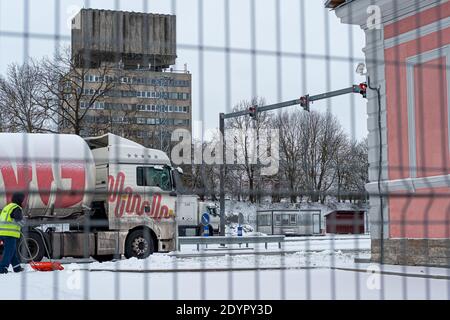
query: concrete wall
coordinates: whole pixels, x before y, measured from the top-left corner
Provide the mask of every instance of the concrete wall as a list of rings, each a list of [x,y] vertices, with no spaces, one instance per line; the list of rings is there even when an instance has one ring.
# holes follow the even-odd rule
[[[383,243],[383,257],[384,263],[389,264],[414,265],[431,266],[450,266],[450,239],[386,239]],[[380,261],[381,249],[380,244],[380,240],[372,240],[371,249],[371,257],[372,261],[376,262]]]
[[[95,62],[100,61],[117,61],[122,60],[126,65],[133,66],[139,64],[147,66],[150,62],[153,66],[166,67],[175,64],[176,54],[176,16],[118,11],[86,9],[82,9],[74,19],[72,25],[72,46],[73,54],[79,57],[80,63],[87,60]]]

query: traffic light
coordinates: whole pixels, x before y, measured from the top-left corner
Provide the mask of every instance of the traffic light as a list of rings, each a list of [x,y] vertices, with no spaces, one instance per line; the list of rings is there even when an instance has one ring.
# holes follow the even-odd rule
[[[256,119],[257,115],[257,107],[255,106],[253,106],[248,109],[250,117],[253,119]]]
[[[362,83],[360,84],[359,85],[359,90],[360,88],[359,93],[364,97],[362,98],[367,98],[367,83]]]
[[[310,96],[308,95],[304,96],[303,95],[300,99],[300,104],[301,106],[304,110],[309,112],[310,110]]]

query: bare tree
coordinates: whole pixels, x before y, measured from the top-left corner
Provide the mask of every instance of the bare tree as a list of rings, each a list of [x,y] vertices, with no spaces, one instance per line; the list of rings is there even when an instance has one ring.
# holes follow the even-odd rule
[[[349,141],[340,149],[336,155],[336,177],[337,199],[339,202],[347,199],[351,201],[354,200],[365,200],[365,185],[368,181],[368,143],[367,139],[360,141]]]
[[[119,108],[114,108],[107,107],[103,110],[98,110],[96,119],[97,121],[94,125],[94,123],[89,126],[93,132],[91,133],[97,135],[105,134],[111,132],[120,134],[122,137],[130,139],[131,138],[136,139],[136,132],[139,128],[139,124],[135,123],[137,111],[130,105],[123,105]],[[139,142],[144,142],[142,141],[136,141]]]
[[[108,64],[103,64],[100,66],[86,66],[77,65],[72,57],[71,52],[69,47],[65,47],[57,52],[53,58],[44,58],[40,64],[41,82],[46,97],[43,101],[43,107],[55,113],[53,119],[62,132],[67,132],[74,133],[78,135],[81,133],[83,121],[90,110],[94,108],[96,102],[100,101],[106,96],[111,93],[116,84],[113,80],[112,66]],[[93,67],[95,67],[96,77],[95,81],[90,81],[89,74]]]
[[[330,113],[308,112],[295,111],[282,113],[274,117],[266,113],[259,114],[259,119],[253,120],[249,117],[242,117],[230,120],[226,129],[235,129],[234,146],[227,142],[228,152],[236,151],[244,156],[244,163],[232,166],[228,165],[226,175],[227,192],[239,200],[245,196],[244,191],[248,191],[250,201],[257,202],[258,188],[272,191],[272,202],[280,201],[282,195],[288,195],[293,204],[306,195],[312,201],[325,203],[327,194],[331,191],[338,190],[338,199],[340,192],[357,194],[363,192],[367,177],[368,166],[367,155],[367,142],[350,141],[336,117]],[[253,140],[250,132],[255,129],[260,132],[268,128],[275,128],[279,129],[280,167],[278,174],[268,177],[260,177],[258,167],[252,159],[254,151],[252,147]],[[254,102],[241,102],[234,110],[243,110],[260,103]]]
[[[153,131],[153,145],[164,152],[169,153],[171,148],[171,141],[170,137],[171,131],[171,125],[169,122],[169,112],[167,102],[168,102],[169,88],[168,83],[173,79],[168,76],[161,76],[155,83],[154,87],[154,91],[157,96],[157,104],[156,108],[157,114],[158,124]]]
[[[235,143],[231,146],[227,144],[227,152],[232,153],[236,151],[238,155],[243,159],[241,164],[239,160],[237,165],[232,167],[244,174],[249,194],[249,200],[253,203],[260,199],[258,189],[262,185],[258,183],[260,180],[260,169],[257,159],[257,140],[255,135],[262,135],[264,131],[271,126],[271,117],[269,113],[266,112],[262,113],[258,113],[255,119],[248,117],[239,117],[230,119],[227,124],[227,130],[231,129],[234,134]],[[253,106],[260,107],[265,105],[265,100],[261,98],[254,98],[250,101],[242,101],[234,107],[234,111],[246,110]],[[260,156],[264,156],[261,152],[265,152],[260,149]]]
[[[8,66],[7,71],[6,78],[0,78],[0,103],[2,123],[2,130],[16,132],[24,132],[31,133],[51,131],[49,110],[42,105],[45,99],[42,86],[40,82],[41,75],[38,68],[32,60],[31,60],[21,65],[13,63]]]
[[[0,132],[4,132],[8,131],[8,125],[6,119],[6,114],[7,114],[5,109],[1,104],[0,106]],[[5,100],[1,97],[0,96],[1,101],[3,101]]]
[[[324,203],[326,198],[325,194],[334,183],[335,175],[333,168],[333,163],[336,154],[345,142],[346,137],[341,126],[336,117],[329,112],[322,114],[315,112],[306,114],[308,122],[307,142],[309,151],[306,156],[306,166],[307,170],[306,175],[309,186],[313,192],[312,197],[312,202],[320,201]]]
[[[337,155],[346,144],[347,138],[343,131],[341,126],[335,117],[330,113],[323,114],[316,112],[304,113],[306,112],[286,112],[278,116],[275,122],[280,131],[281,174],[280,175],[279,188],[285,188],[289,193],[291,202],[296,203],[298,196],[302,197],[306,193],[313,202],[321,201],[323,203],[326,199],[325,193],[335,185],[337,162],[336,164]]]
[[[280,136],[280,148],[282,156],[281,157],[280,165],[283,175],[286,179],[287,186],[290,193],[290,198],[292,203],[297,202],[297,199],[299,190],[302,186],[302,179],[301,179],[303,172],[299,169],[303,153],[302,145],[302,141],[304,138],[304,131],[299,129],[304,123],[302,113],[296,112],[293,113],[285,112],[278,115],[278,116],[275,120],[276,127],[279,128]]]
[[[182,166],[184,172],[182,181],[183,187],[182,185],[183,192],[187,192],[197,194],[201,199],[205,199],[208,197],[214,201],[217,200],[219,180],[219,163],[206,163],[204,158],[201,163],[198,163],[198,158],[196,163],[186,164]],[[215,150],[214,146],[219,148],[217,137],[213,137],[210,141],[204,141],[202,142],[197,140],[193,141],[193,147],[196,153],[202,153],[202,155]]]

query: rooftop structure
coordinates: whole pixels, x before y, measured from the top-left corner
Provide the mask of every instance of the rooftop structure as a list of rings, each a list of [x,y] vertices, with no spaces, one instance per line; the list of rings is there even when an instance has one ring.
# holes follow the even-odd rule
[[[158,71],[175,64],[176,56],[176,15],[169,15],[90,9],[82,9],[72,21],[72,52],[78,65],[87,65],[92,68],[98,66],[103,62],[111,62],[122,63],[125,68],[136,68],[140,66],[151,66],[153,70]]]

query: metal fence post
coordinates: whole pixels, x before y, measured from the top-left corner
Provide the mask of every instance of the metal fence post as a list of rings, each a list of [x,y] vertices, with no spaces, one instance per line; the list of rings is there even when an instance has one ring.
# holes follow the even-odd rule
[[[219,118],[220,126],[219,124],[220,129],[220,133],[222,141],[222,162],[220,166],[220,235],[225,237],[225,181],[224,183],[225,175],[225,155],[226,151],[225,138],[224,113],[220,113]]]

